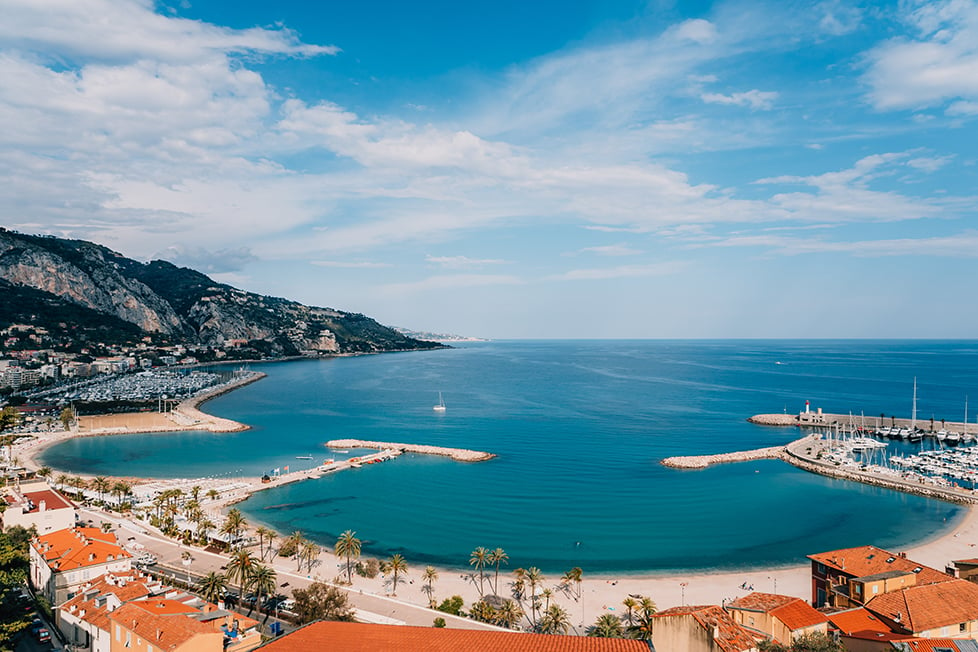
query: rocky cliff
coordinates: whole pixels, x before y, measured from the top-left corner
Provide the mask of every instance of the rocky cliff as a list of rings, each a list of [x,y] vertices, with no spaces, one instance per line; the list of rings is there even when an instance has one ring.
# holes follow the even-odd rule
[[[407,337],[362,315],[326,308],[311,307],[285,299],[259,295],[216,282],[201,273],[162,261],[140,263],[91,242],[43,236],[33,236],[0,229],[0,290],[6,298],[0,302],[0,324],[21,323],[44,313],[71,306],[75,320],[96,316],[135,326],[138,332],[159,336],[173,342],[219,347],[241,342],[270,355],[291,355],[314,352],[343,353],[436,348],[439,344]]]

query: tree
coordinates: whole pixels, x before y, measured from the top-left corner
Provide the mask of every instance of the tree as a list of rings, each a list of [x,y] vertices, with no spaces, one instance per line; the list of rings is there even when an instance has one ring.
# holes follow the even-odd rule
[[[526,580],[530,585],[531,624],[535,627],[537,623],[536,618],[537,600],[535,587],[543,580],[543,575],[539,568],[535,567],[530,567],[526,572]]]
[[[559,604],[553,604],[546,609],[540,622],[539,628],[542,633],[551,634],[567,634],[570,627],[570,621],[567,612]]]
[[[232,549],[236,546],[242,529],[246,526],[246,520],[238,509],[232,508],[228,513],[221,528],[221,533],[228,535],[230,540]]]
[[[50,477],[52,473],[51,467],[47,466],[43,466],[37,470],[37,475],[41,477],[46,479]]]
[[[522,568],[518,568],[513,571],[514,578],[515,578],[512,584],[512,593],[514,598],[522,601],[525,588],[526,570]]]
[[[524,615],[522,609],[514,600],[508,599],[496,610],[496,620],[497,624],[511,629],[518,625]]]
[[[352,585],[352,571],[351,560],[355,558],[359,558],[361,551],[361,541],[355,536],[357,532],[350,530],[346,530],[339,537],[334,548],[334,552],[337,556],[345,558],[346,562],[348,578],[348,583]]]
[[[301,558],[305,560],[307,564],[307,572],[311,572],[314,565],[322,549],[318,545],[311,541],[307,541],[303,543],[301,554]]]
[[[627,631],[629,637],[644,640],[651,640],[655,621],[654,616],[656,612],[656,606],[653,600],[647,596],[643,596],[639,599],[638,608],[638,616],[637,620],[634,624],[630,625]]]
[[[769,640],[760,642],[757,648],[763,652],[845,652],[845,646],[830,636],[820,632],[814,632],[802,635],[794,639],[789,647]]]
[[[107,478],[99,476],[90,481],[89,486],[99,494],[99,501],[103,499],[105,493],[109,490],[111,485]]]
[[[257,560],[250,551],[244,550],[239,550],[231,555],[227,568],[226,573],[228,581],[237,584],[243,591],[251,575],[252,571],[257,564]]]
[[[271,529],[264,526],[259,526],[255,532],[259,540],[259,556],[263,562],[265,559],[266,553],[264,545],[265,540],[269,535],[274,533]]]
[[[624,638],[624,632],[621,621],[615,614],[606,613],[598,617],[594,624],[587,628],[586,635],[590,637],[615,638]]]
[[[196,523],[197,528],[196,535],[197,540],[202,544],[206,544],[208,540],[207,532],[215,527],[215,523],[204,514]]]
[[[634,597],[628,596],[621,602],[626,609],[626,615],[628,622],[630,626],[634,624],[633,617],[634,609],[638,606],[638,602]]]
[[[121,503],[123,499],[131,493],[131,485],[127,482],[122,480],[118,480],[111,486],[111,492],[117,499]]]
[[[438,578],[438,571],[432,566],[427,566],[422,574],[422,578],[424,581],[424,585],[421,590],[426,594],[429,600],[429,606],[434,609],[435,605],[435,601],[433,597],[433,584]]]
[[[489,551],[484,547],[481,546],[472,551],[469,563],[470,565],[474,566],[479,573],[479,593],[481,597],[484,593],[483,585],[484,581],[484,577],[483,570],[488,560]]]
[[[223,573],[212,571],[206,575],[200,578],[196,583],[197,590],[203,598],[209,602],[215,602],[220,599],[227,587],[227,578]]]
[[[267,596],[271,595],[275,592],[277,577],[276,572],[271,567],[256,563],[252,568],[247,579],[247,585],[256,595],[255,605],[261,605],[263,596]]]
[[[74,422],[76,417],[74,410],[70,406],[64,408],[60,413],[59,418],[62,424],[64,430],[69,430]]]
[[[220,496],[220,492],[213,488],[210,488],[206,493],[206,495],[209,499],[214,500],[218,499]]]
[[[579,600],[582,595],[582,580],[583,572],[580,567],[574,567],[565,573],[563,580],[570,584],[574,584],[576,588],[576,596]]]
[[[454,595],[449,598],[445,598],[436,610],[453,615],[459,615],[464,602],[463,598],[458,595]]]
[[[14,526],[0,532],[0,595],[8,588],[25,584],[29,571],[29,561],[28,546],[31,539],[36,533],[35,528],[27,529],[20,526]],[[0,601],[0,650],[14,649],[14,639],[30,625],[31,614],[12,604],[13,591],[9,591],[5,600]]]
[[[499,568],[501,564],[508,563],[509,557],[504,549],[498,547],[488,554],[487,562],[495,566],[495,578],[493,590],[494,595],[498,595],[498,590]]]
[[[355,619],[345,592],[339,588],[319,582],[314,582],[304,589],[294,589],[293,594],[295,605],[292,610],[296,615],[298,624],[304,624],[319,620],[346,621],[351,622]]]
[[[469,613],[469,617],[475,620],[488,623],[494,623],[497,619],[497,614],[494,608],[484,600],[480,600],[470,606]]]
[[[406,560],[401,554],[395,552],[387,562],[388,569],[392,574],[392,595],[396,596],[396,592],[399,575],[401,573],[407,574],[408,566]]]
[[[15,427],[20,424],[21,420],[20,412],[16,408],[8,406],[0,410],[0,432]]]

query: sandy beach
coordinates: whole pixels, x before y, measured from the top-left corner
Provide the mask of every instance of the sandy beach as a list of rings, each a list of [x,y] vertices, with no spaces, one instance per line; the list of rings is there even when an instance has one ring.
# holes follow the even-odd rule
[[[746,594],[751,589],[811,599],[810,565],[802,557],[795,566],[778,568],[760,568],[718,572],[694,571],[686,573],[590,576],[585,567],[580,599],[575,588],[561,591],[559,574],[546,575],[541,587],[554,590],[550,603],[560,604],[568,613],[571,622],[578,631],[604,613],[624,614],[623,600],[630,595],[650,596],[660,609],[686,604],[721,604]],[[205,429],[224,431],[248,427],[211,416],[196,409],[209,395],[186,402],[193,412],[178,409],[179,415],[144,413],[84,417],[76,430],[40,433],[35,438],[15,444],[12,455],[26,468],[38,469],[37,455],[46,447],[73,437]],[[975,543],[978,539],[978,507],[966,508],[964,517],[944,532],[906,551],[910,558],[941,570],[952,560],[976,557]],[[258,478],[236,478],[233,484],[223,480],[225,490],[218,500],[205,500],[202,505],[218,523],[229,505],[247,498],[253,492],[319,475],[314,469],[285,475],[266,485]],[[433,592],[437,601],[457,594],[463,597],[467,606],[479,599],[478,575],[470,569],[441,568]],[[415,565],[408,559],[409,570],[397,593],[398,600],[425,606],[429,598],[422,590],[423,565]],[[343,562],[325,550],[309,576],[330,582],[342,574]],[[389,596],[390,589],[382,576],[372,580],[355,576],[352,590]],[[499,594],[510,598],[513,565],[501,568]],[[276,565],[294,568],[294,563],[280,558]],[[183,480],[175,482],[205,484],[201,481]]]

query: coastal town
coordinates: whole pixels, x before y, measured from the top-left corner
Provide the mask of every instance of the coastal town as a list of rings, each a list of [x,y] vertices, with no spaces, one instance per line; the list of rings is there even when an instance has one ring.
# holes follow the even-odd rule
[[[72,650],[116,650],[138,641],[147,649],[307,649],[321,641],[358,640],[363,646],[335,649],[371,649],[368,642],[394,637],[400,649],[435,649],[451,640],[455,648],[561,650],[647,649],[739,652],[776,649],[810,649],[813,641],[841,650],[969,650],[978,643],[978,519],[973,509],[949,533],[914,550],[882,550],[869,542],[857,548],[811,552],[804,565],[785,568],[645,577],[589,577],[578,568],[550,579],[534,567],[497,574],[509,556],[501,549],[476,548],[466,570],[416,566],[397,554],[385,560],[360,558],[361,541],[349,530],[331,547],[248,523],[234,505],[256,491],[391,460],[402,454],[443,455],[465,464],[493,458],[492,453],[392,442],[334,439],[325,446],[353,457],[325,459],[308,469],[254,477],[165,480],[71,476],[39,465],[37,456],[44,447],[74,436],[191,429],[226,431],[247,427],[199,411],[202,401],[263,377],[244,369],[227,377],[187,370],[179,374],[164,369],[105,377],[98,383],[58,390],[64,405],[81,391],[104,398],[126,396],[125,387],[157,404],[155,411],[47,420],[8,406],[3,437],[4,533],[28,532],[24,585],[6,588],[3,600],[25,604],[22,637]],[[784,447],[662,461],[680,470],[775,457],[814,472],[969,505],[978,502],[974,486],[955,486],[938,473],[870,463],[863,451],[884,446],[882,432],[837,434],[838,418],[803,426],[804,411],[787,423],[769,416],[772,425],[809,431]],[[330,609],[306,608],[310,591],[330,592]],[[962,445],[946,454],[963,460],[971,447]],[[50,388],[39,400],[57,401]],[[165,407],[160,398],[164,394],[175,401]],[[627,646],[607,647],[612,640]]]

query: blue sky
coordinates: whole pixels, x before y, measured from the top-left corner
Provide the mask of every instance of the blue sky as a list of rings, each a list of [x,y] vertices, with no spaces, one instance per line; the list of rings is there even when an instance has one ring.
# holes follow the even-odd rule
[[[251,291],[365,313],[389,325],[494,338],[551,337],[975,337],[978,311],[974,293],[978,252],[978,2],[628,2],[195,2],[132,0],[0,0],[0,223],[17,230],[93,240],[137,259],[164,258]]]

